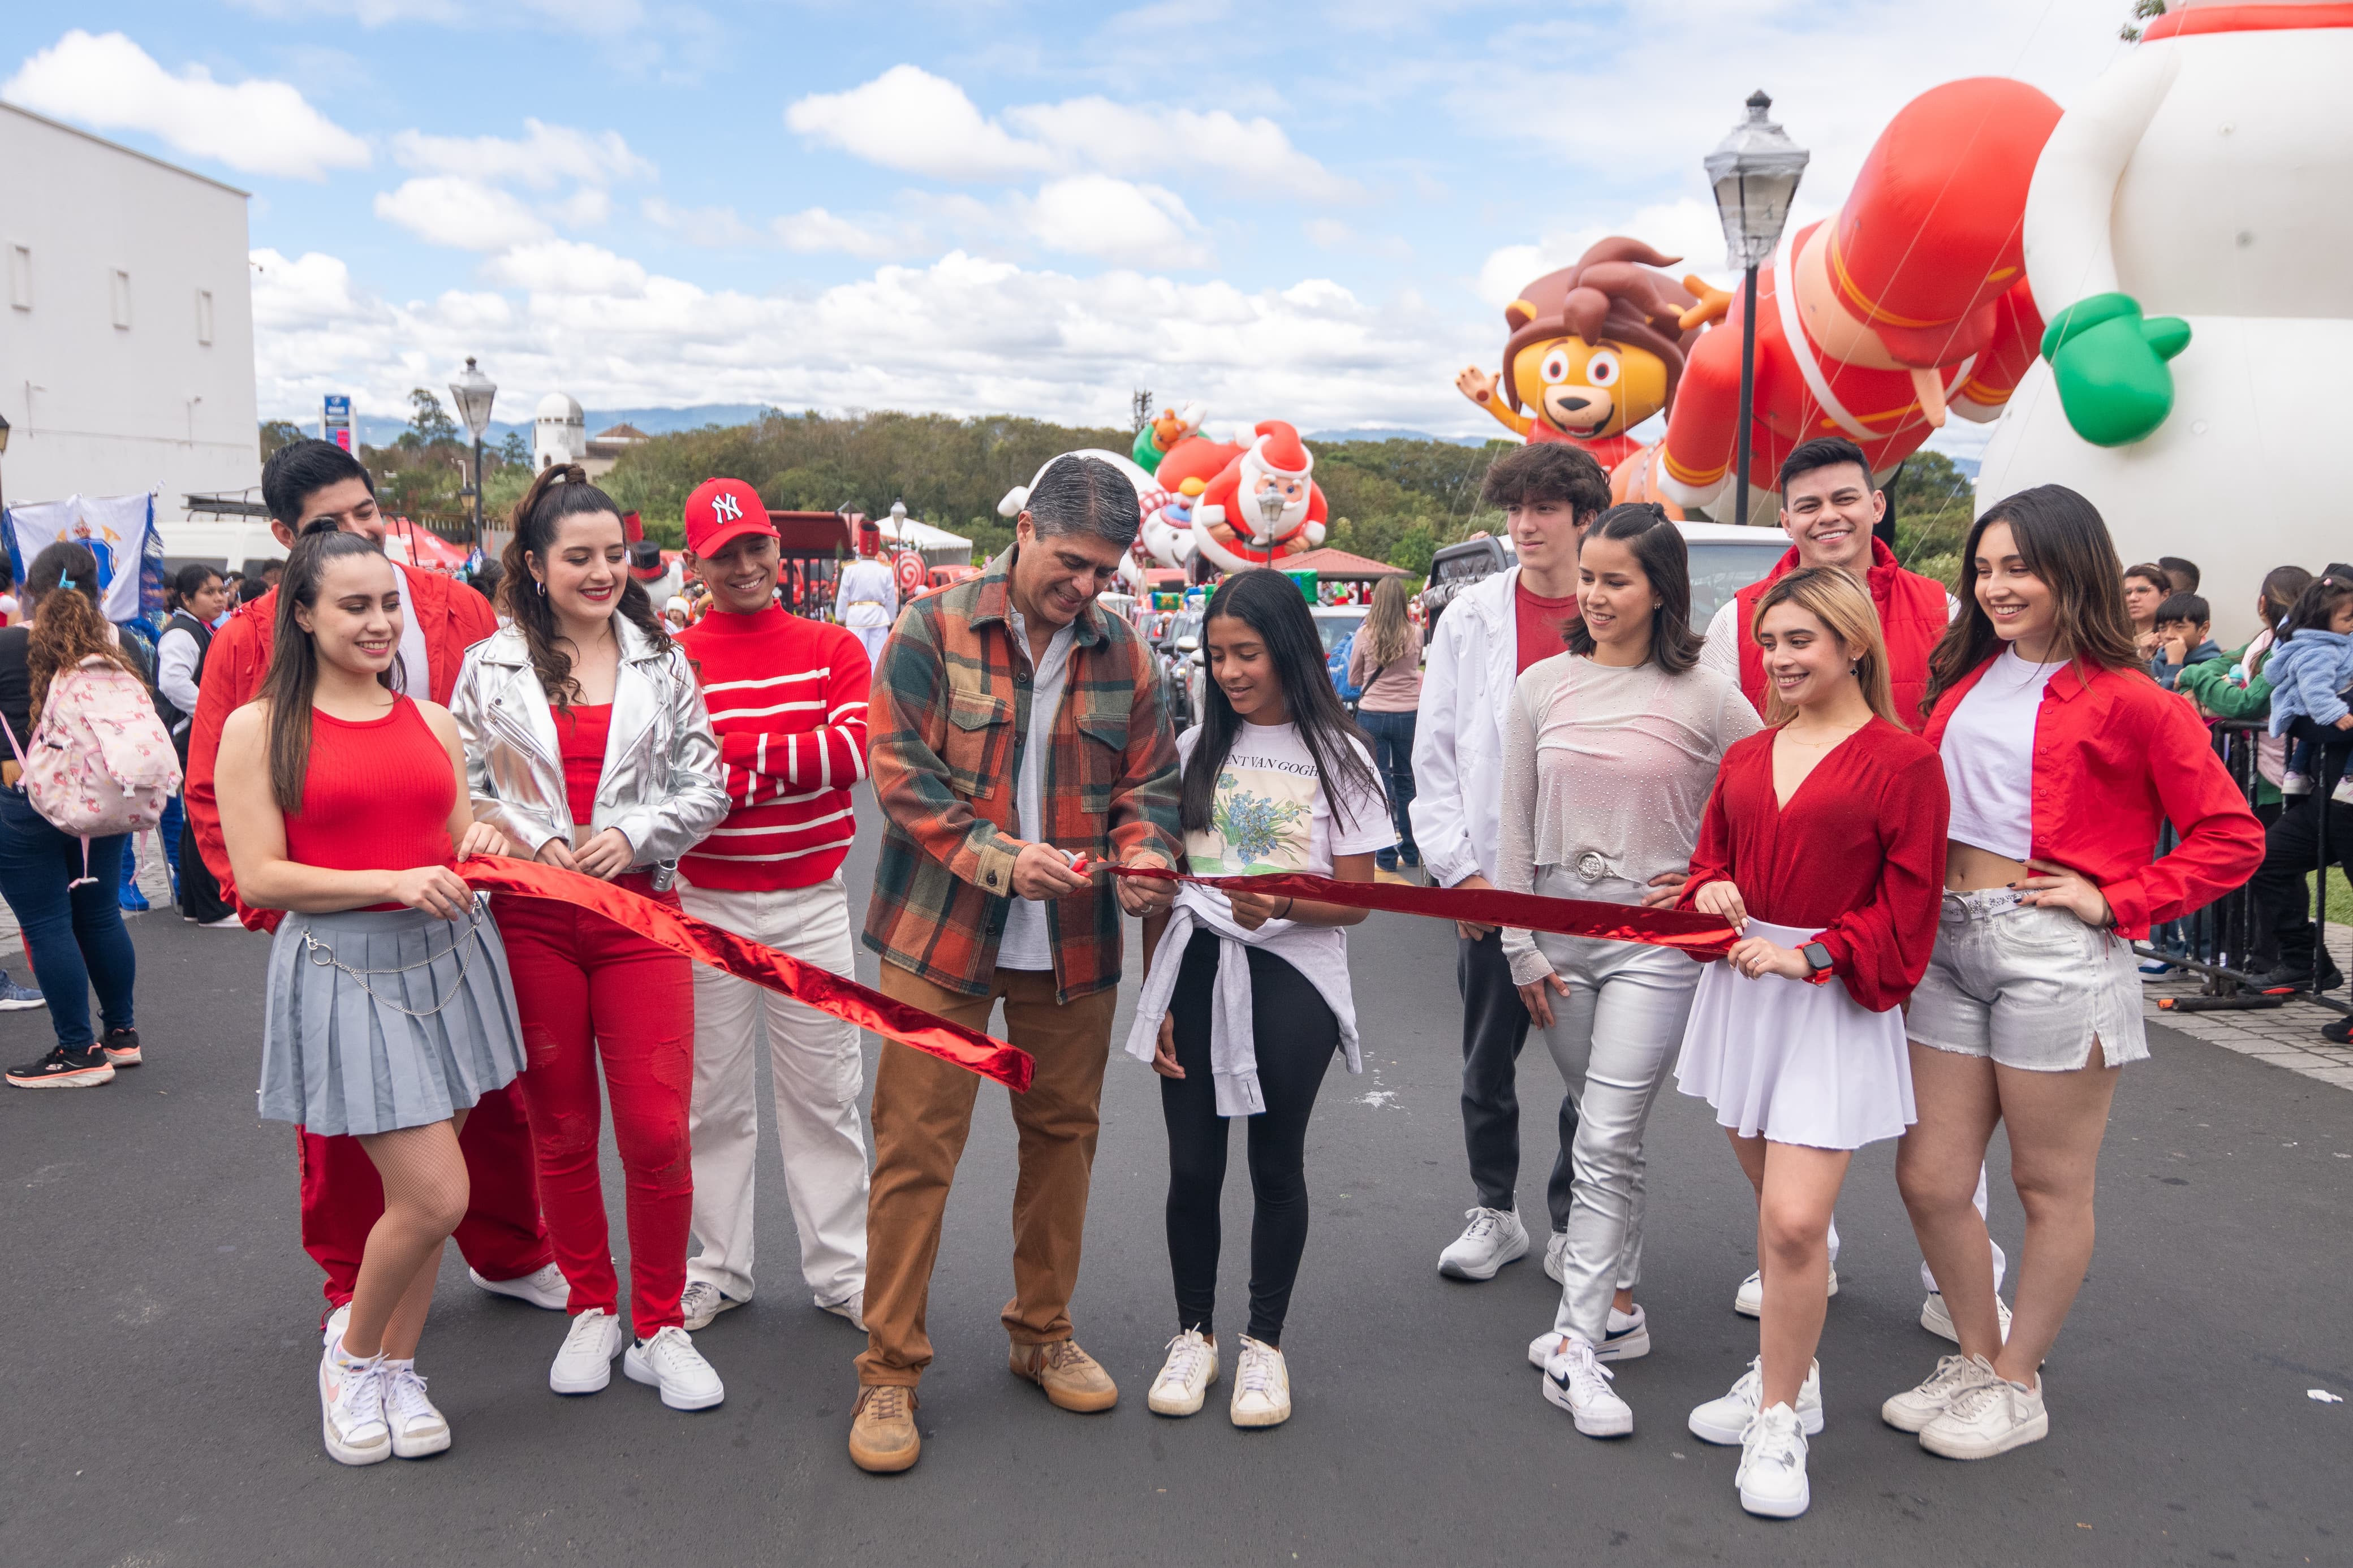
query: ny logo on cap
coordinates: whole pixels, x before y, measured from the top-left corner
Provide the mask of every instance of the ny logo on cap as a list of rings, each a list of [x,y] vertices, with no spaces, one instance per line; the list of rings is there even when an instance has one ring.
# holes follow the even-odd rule
[[[739,520],[742,515],[742,508],[735,497],[726,492],[722,492],[714,497],[712,506],[714,517],[720,521],[732,521]]]

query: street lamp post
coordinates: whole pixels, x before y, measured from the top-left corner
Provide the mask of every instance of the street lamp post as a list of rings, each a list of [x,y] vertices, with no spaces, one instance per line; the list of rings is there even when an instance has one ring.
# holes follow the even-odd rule
[[[479,369],[474,356],[467,357],[464,372],[448,385],[459,416],[473,437],[473,499],[472,514],[473,543],[479,548],[482,539],[483,443],[498,386]]]
[[[1749,523],[1748,481],[1751,458],[1757,271],[1777,247],[1810,154],[1767,117],[1772,100],[1760,89],[1746,100],[1746,115],[1704,160],[1727,244],[1728,264],[1743,270],[1743,348],[1737,428],[1735,496],[1736,521]],[[1777,287],[1792,288],[1793,279],[1782,278]]]

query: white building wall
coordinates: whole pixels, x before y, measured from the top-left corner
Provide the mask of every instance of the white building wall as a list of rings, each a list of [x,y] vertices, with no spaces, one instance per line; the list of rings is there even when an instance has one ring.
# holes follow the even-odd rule
[[[185,555],[171,523],[184,518],[185,493],[243,490],[260,482],[246,193],[0,103],[0,411],[13,428],[0,468],[0,492],[15,502],[153,491],[170,552]]]

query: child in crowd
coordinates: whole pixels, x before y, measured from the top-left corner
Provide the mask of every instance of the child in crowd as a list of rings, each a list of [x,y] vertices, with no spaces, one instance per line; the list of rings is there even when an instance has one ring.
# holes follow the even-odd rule
[[[2270,728],[2274,735],[2285,734],[2298,716],[2343,731],[2353,731],[2353,710],[2349,710],[2345,695],[2353,683],[2353,580],[2333,572],[2310,583],[2289,613],[2265,671],[2274,688]],[[2318,769],[2317,748],[2309,741],[2298,741],[2291,752],[2281,786],[2284,795],[2311,794]],[[2353,782],[2339,780],[2331,796],[2341,803],[2353,804]]]
[[[2149,670],[2159,685],[2171,691],[2183,668],[2220,658],[2222,650],[2211,637],[2211,608],[2200,595],[2190,592],[2175,592],[2160,602],[2152,625],[2158,640]]]

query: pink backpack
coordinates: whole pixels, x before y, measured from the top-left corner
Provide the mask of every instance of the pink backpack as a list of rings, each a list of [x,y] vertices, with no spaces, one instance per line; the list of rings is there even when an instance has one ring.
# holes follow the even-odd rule
[[[86,882],[89,840],[155,828],[170,797],[184,782],[176,753],[143,681],[108,659],[92,655],[75,668],[53,677],[28,756],[9,724],[0,718],[23,772],[22,783],[33,809],[59,830],[82,838],[86,875],[71,885]]]

